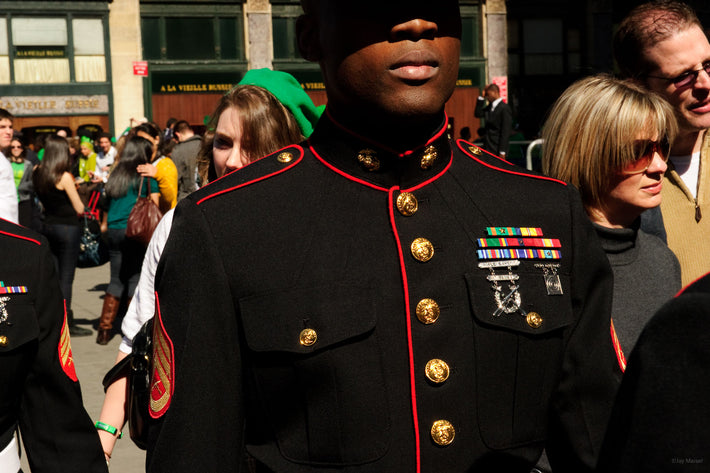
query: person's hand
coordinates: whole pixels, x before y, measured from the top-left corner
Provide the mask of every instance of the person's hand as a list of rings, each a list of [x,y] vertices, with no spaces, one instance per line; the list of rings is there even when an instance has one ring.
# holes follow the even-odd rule
[[[137,170],[139,174],[144,177],[154,177],[157,173],[157,169],[154,165],[150,164],[143,164],[137,166]]]

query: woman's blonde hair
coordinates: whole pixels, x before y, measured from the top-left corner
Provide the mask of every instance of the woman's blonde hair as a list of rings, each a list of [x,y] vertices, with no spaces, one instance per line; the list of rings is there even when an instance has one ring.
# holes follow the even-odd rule
[[[611,178],[622,169],[639,158],[636,153],[634,143],[642,135],[659,140],[665,139],[672,143],[677,133],[677,124],[672,107],[662,98],[629,80],[621,80],[605,74],[601,74],[581,79],[570,86],[555,103],[543,128],[544,139],[542,165],[544,174],[572,183],[579,189],[586,207],[602,208],[602,198],[609,190]]]

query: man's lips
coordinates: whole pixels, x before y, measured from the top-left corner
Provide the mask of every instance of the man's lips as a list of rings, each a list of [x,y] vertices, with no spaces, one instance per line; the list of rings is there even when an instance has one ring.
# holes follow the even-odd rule
[[[436,75],[439,69],[439,63],[435,56],[427,51],[418,50],[407,53],[396,60],[394,64],[390,66],[389,70],[397,77],[403,80],[418,81],[424,81],[429,79]]]

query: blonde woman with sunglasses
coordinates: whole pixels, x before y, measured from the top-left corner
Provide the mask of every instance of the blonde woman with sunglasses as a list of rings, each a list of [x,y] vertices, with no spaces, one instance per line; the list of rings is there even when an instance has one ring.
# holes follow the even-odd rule
[[[606,75],[597,75],[580,80],[569,87],[555,103],[544,127],[543,171],[547,175],[570,182],[580,190],[586,211],[596,230],[614,273],[614,285],[611,333],[621,374],[625,370],[626,358],[632,349],[643,327],[655,312],[681,288],[680,268],[676,258],[662,240],[639,230],[640,216],[644,211],[658,207],[661,202],[664,172],[667,168],[670,144],[678,131],[672,108],[663,99],[631,82]]]

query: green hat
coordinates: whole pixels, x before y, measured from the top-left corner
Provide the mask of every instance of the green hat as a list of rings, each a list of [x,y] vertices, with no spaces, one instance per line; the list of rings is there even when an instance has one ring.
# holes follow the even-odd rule
[[[238,85],[252,85],[264,88],[274,95],[294,116],[304,136],[308,138],[312,132],[325,107],[316,107],[308,95],[293,76],[285,72],[263,68],[249,70],[244,76]]]

